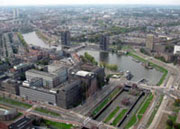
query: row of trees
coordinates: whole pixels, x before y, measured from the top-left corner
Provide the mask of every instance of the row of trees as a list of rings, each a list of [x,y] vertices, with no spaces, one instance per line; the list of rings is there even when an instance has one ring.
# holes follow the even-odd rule
[[[85,51],[84,56],[82,55],[79,57],[81,58],[83,62],[88,63],[90,63],[94,65],[98,65],[98,63],[93,56],[92,56],[86,52]],[[100,62],[99,66],[110,70],[113,71],[117,71],[118,70],[118,66],[115,64],[108,64],[104,62]]]
[[[118,70],[118,66],[115,64],[108,64],[104,62],[100,62],[100,67],[103,67],[108,69],[112,71],[117,71]]]
[[[93,56],[92,56],[86,52],[85,52],[83,57],[81,54],[80,58],[81,58],[83,62],[88,63],[90,63],[94,65],[98,65],[98,63]]]
[[[166,122],[166,123],[168,127],[169,128],[176,129],[180,129],[180,123],[177,123],[176,121],[178,113],[179,112],[174,111],[177,113],[174,114],[169,116],[168,118],[169,118]],[[177,109],[178,109],[180,108],[180,99],[176,99],[174,103],[174,107]],[[180,110],[176,110],[178,111]]]
[[[24,39],[24,38],[21,33],[18,32],[17,34],[20,41],[26,50],[28,52],[29,52],[28,47],[28,45]]]

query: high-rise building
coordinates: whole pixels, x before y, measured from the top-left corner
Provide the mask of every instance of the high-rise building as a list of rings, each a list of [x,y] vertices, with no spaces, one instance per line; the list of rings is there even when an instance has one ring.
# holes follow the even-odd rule
[[[70,45],[70,32],[68,31],[64,31],[62,32],[61,33],[61,41],[62,45]]]
[[[154,48],[154,35],[152,34],[148,34],[146,38],[146,48],[150,50],[151,52]]]
[[[19,9],[15,8],[13,11],[13,19],[17,19],[19,16]]]
[[[104,50],[108,50],[109,38],[110,37],[106,35],[102,35],[100,39],[100,49]]]

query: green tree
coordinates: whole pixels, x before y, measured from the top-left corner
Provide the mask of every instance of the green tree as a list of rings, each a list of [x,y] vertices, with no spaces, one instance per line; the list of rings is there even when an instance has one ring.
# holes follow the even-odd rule
[[[169,127],[173,127],[173,121],[169,119],[166,121],[166,123]]]

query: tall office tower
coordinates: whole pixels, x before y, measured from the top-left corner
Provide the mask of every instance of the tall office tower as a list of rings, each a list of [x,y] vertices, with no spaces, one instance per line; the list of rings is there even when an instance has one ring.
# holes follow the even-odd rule
[[[70,32],[68,31],[64,31],[62,32],[61,33],[61,41],[62,45],[68,45],[66,46],[70,45]]]
[[[154,48],[154,35],[152,34],[148,34],[146,37],[146,48],[152,51]]]
[[[109,38],[110,37],[106,35],[102,35],[100,39],[100,49],[104,50],[108,50]]]
[[[19,17],[19,9],[15,8],[13,11],[13,19],[15,19]]]

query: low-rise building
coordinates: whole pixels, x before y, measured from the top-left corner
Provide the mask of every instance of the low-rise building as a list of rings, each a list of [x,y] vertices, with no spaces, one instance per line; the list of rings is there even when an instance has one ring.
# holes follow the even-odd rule
[[[23,72],[24,72],[29,69],[33,68],[33,64],[23,63],[20,64],[13,67],[16,71]]]
[[[26,86],[20,86],[20,96],[28,100],[37,101],[46,103],[54,105],[57,105],[57,93],[55,92],[50,91],[52,90],[45,89],[42,87]]]
[[[35,70],[33,69],[26,71],[25,76],[26,74],[26,80],[29,81],[30,81],[35,78],[39,78],[43,79],[43,86],[50,88],[56,87],[56,86],[60,84],[59,78],[58,75],[52,74],[47,72]]]
[[[30,100],[42,102],[50,104],[59,106],[65,108],[69,108],[73,107],[79,103],[81,102],[81,81],[77,79],[71,79],[60,85],[54,88],[49,89],[41,87],[29,86],[20,86],[20,96],[26,98],[24,99]]]
[[[28,117],[24,117],[14,122],[7,127],[10,129],[31,129],[33,125],[33,123],[32,125],[33,119]]]
[[[12,120],[17,117],[18,113],[16,109],[10,109],[0,108],[0,121],[8,121]]]
[[[63,65],[51,64],[52,65],[48,65],[48,70],[47,72],[43,71],[35,70],[33,69],[26,71],[25,76],[26,74],[26,80],[30,82],[32,82],[32,79],[37,78],[41,78],[43,82],[43,86],[46,87],[51,88],[55,87],[64,82],[67,80],[67,68],[64,66]]]

